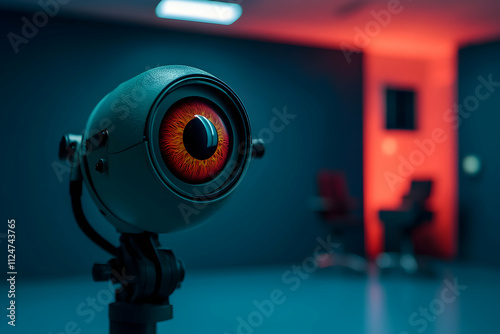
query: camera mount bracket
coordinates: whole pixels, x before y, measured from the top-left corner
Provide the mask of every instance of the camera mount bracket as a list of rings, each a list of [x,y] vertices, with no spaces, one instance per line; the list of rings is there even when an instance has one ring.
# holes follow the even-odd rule
[[[172,307],[169,303],[169,296],[175,289],[179,287],[184,278],[184,268],[182,262],[176,259],[172,251],[159,248],[158,234],[145,232],[138,234],[122,234],[116,258],[111,259],[107,264],[95,264],[92,271],[94,281],[104,281],[111,280],[122,285],[115,291],[116,301],[109,305],[110,334],[156,334],[156,322],[172,319]]]

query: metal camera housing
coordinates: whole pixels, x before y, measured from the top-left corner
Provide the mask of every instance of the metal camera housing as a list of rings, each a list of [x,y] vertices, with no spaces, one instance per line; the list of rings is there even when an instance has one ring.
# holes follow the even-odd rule
[[[240,99],[225,83],[208,73],[188,66],[164,66],[149,70],[121,84],[100,101],[90,116],[82,141],[75,149],[78,168],[90,194],[102,214],[122,233],[139,233],[143,232],[164,233],[186,229],[202,223],[226,200],[245,174],[252,156],[252,141],[250,125],[246,111]],[[174,176],[161,157],[158,136],[160,124],[164,116],[175,102],[188,97],[195,97],[208,100],[218,106],[229,125],[232,142],[229,159],[222,172],[206,183],[200,184],[187,183]]]

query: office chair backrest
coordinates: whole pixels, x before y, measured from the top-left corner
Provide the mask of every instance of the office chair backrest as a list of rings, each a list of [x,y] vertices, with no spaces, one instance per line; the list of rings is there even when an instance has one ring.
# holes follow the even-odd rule
[[[342,172],[323,170],[318,173],[318,184],[319,196],[324,199],[327,206],[326,209],[323,213],[324,218],[328,220],[332,220],[345,217],[350,213],[351,207],[351,199],[349,194],[345,177]]]
[[[420,206],[424,205],[426,201],[430,196],[432,191],[432,180],[412,180],[409,192],[403,197],[403,201],[402,206],[403,208],[415,205]]]

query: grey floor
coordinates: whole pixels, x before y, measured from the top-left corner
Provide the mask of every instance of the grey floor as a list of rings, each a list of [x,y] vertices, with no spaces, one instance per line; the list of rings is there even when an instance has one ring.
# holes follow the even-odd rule
[[[500,269],[452,265],[446,265],[436,277],[410,277],[398,274],[361,276],[329,269],[319,269],[309,274],[300,276],[291,272],[291,266],[217,270],[190,270],[182,287],[170,298],[174,308],[175,319],[159,325],[159,333],[218,333],[223,334],[306,333],[332,333],[401,334],[426,333],[430,334],[489,333],[495,334],[500,333]],[[15,329],[5,325],[7,319],[2,315],[1,333],[32,333],[55,334],[107,333],[107,311],[105,306],[109,301],[111,287],[105,283],[94,283],[86,276],[69,278],[37,280],[19,280],[17,291],[17,325]],[[95,300],[94,308],[87,305],[89,300]],[[461,286],[457,289],[452,287],[456,281]],[[266,303],[272,296],[275,301]]]

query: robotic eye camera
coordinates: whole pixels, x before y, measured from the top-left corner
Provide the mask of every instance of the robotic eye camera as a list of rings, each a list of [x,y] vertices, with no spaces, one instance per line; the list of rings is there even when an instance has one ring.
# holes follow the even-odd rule
[[[201,223],[223,204],[242,179],[252,158],[260,158],[265,153],[262,139],[252,139],[248,116],[240,99],[225,83],[206,72],[188,66],[165,66],[147,71],[123,83],[101,100],[92,113],[83,135],[66,134],[60,142],[59,158],[68,160],[71,165],[70,190],[73,211],[79,226],[90,239],[114,257],[107,264],[95,264],[93,268],[93,281],[111,280],[116,272],[135,278],[115,291],[116,301],[109,305],[110,334],[156,334],[156,322],[172,319],[172,307],[169,303],[169,296],[183,282],[184,272],[182,262],[176,259],[172,251],[160,248],[158,234],[190,228]],[[96,232],[87,220],[82,209],[81,198],[83,182],[102,214],[121,233],[120,246],[116,247]]]

